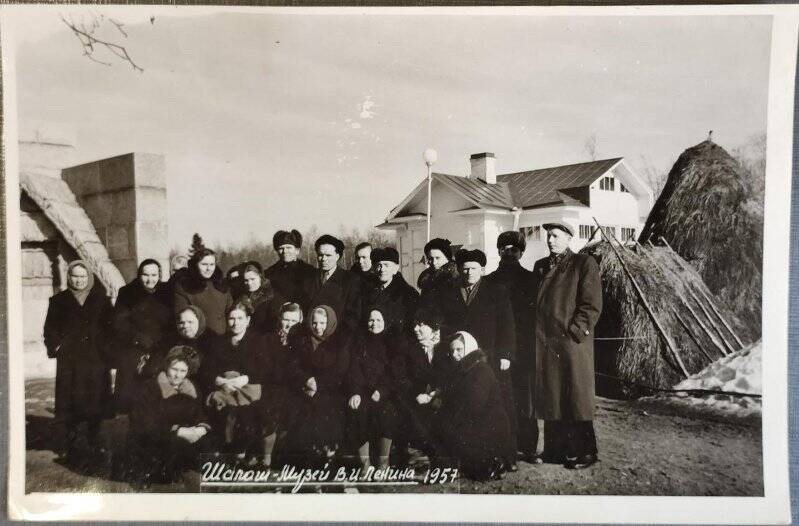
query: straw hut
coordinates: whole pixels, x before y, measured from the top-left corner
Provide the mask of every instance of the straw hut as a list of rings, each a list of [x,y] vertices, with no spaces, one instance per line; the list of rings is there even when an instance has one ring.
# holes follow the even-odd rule
[[[639,240],[659,242],[661,237],[667,241],[677,253],[695,268],[709,289],[728,305],[736,315],[754,331],[760,334],[761,322],[763,227],[763,196],[752,187],[758,182],[746,177],[739,163],[722,148],[709,139],[684,151],[669,173],[667,182],[648,217]]]
[[[636,395],[647,391],[641,387],[669,389],[690,374],[698,372],[717,359],[741,348],[753,340],[752,331],[716,296],[710,291],[696,271],[667,246],[640,245],[634,242],[622,245],[614,239],[612,247],[607,240],[588,245],[580,252],[592,254],[599,261],[603,290],[603,311],[596,328],[597,392],[607,396]]]

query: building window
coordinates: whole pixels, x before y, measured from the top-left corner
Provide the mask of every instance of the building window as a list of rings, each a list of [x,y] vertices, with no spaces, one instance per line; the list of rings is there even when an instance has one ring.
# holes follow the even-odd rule
[[[636,232],[634,228],[628,228],[622,227],[621,230],[621,237],[622,235],[621,241],[634,240],[636,236],[635,237]]]
[[[620,182],[620,191],[626,193],[630,193],[628,189],[626,188],[624,184]]]
[[[616,227],[614,226],[604,226],[603,230],[605,237],[612,239],[616,239]]]
[[[518,230],[528,241],[532,240],[537,241],[541,239],[541,226],[533,226],[531,227],[522,227]]]
[[[606,176],[608,177],[603,177],[600,181],[600,190],[606,190],[611,191],[615,190],[615,178],[611,176]]]
[[[579,239],[591,239],[596,229],[590,225],[579,225]]]

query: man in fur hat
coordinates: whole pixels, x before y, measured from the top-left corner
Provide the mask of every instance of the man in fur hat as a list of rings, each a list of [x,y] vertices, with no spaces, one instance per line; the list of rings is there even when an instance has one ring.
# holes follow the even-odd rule
[[[572,253],[568,246],[574,233],[573,227],[566,222],[559,221],[542,225],[546,230],[550,256],[537,261],[532,272],[536,293],[535,305],[536,411],[538,418],[545,420],[543,461],[561,463],[568,469],[583,469],[597,462],[597,449],[593,423],[595,401],[594,382],[594,328],[602,311],[602,292],[599,268],[592,256]]]
[[[374,249],[372,253],[377,278],[365,290],[363,296],[363,317],[368,317],[372,309],[379,309],[384,317],[386,328],[391,336],[410,337],[412,318],[416,310],[419,299],[419,294],[403,277],[399,270],[399,253],[392,247]]]
[[[459,331],[466,331],[475,337],[479,346],[485,353],[499,381],[502,391],[505,410],[510,421],[515,443],[516,424],[515,419],[516,412],[513,396],[511,369],[516,350],[516,333],[513,309],[507,292],[504,286],[494,281],[483,280],[487,256],[481,251],[461,249],[456,253],[455,258],[460,274],[460,282],[442,293],[441,298],[441,309],[444,316],[444,333],[449,334]],[[511,471],[515,471],[515,450],[512,458],[505,459]]]
[[[518,448],[521,453],[521,458],[535,463],[538,439],[538,426],[535,414],[535,363],[533,342],[534,310],[532,305],[534,300],[533,273],[521,266],[520,260],[526,248],[526,240],[519,231],[506,231],[499,234],[496,245],[500,258],[498,269],[485,277],[485,280],[503,285],[509,293],[514,316],[516,335],[516,345],[515,362],[511,371],[518,428],[517,432]]]
[[[344,243],[333,235],[325,234],[317,239],[314,246],[317,256],[318,268],[314,270],[312,275],[305,277],[302,284],[302,296],[300,304],[306,312],[321,305],[326,305],[332,308],[343,327],[351,333],[355,331],[360,320],[361,306],[361,294],[360,279],[351,272],[337,266],[344,251]]]
[[[302,245],[302,235],[296,230],[287,231],[281,230],[273,235],[273,246],[278,254],[279,260],[264,271],[264,275],[270,281],[276,292],[288,302],[299,303],[301,299],[302,285],[305,279],[315,275],[315,268],[299,258],[299,252]]]

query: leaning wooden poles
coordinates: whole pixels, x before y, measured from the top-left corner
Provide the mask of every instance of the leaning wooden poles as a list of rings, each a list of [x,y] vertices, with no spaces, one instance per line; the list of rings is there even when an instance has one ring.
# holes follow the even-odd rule
[[[666,342],[668,348],[675,359],[683,375],[687,378],[689,375],[673,341],[660,322],[641,288],[630,271],[620,253],[616,248],[613,242],[604,230],[595,217],[593,217],[595,222],[617,257],[625,273],[630,280],[636,292],[646,311],[652,320],[660,334]]]

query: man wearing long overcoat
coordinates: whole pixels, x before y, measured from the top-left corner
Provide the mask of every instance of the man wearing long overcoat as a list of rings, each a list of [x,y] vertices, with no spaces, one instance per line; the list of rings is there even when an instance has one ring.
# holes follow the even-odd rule
[[[572,253],[568,246],[573,234],[573,227],[563,221],[543,225],[546,230],[550,256],[536,261],[533,272],[537,290],[536,297],[535,353],[536,359],[536,410],[538,418],[545,420],[544,437],[544,460],[563,464],[570,469],[582,469],[597,462],[597,447],[593,424],[595,400],[594,361],[594,328],[602,310],[602,294],[600,273],[597,263],[590,255]]]
[[[534,461],[536,456],[539,433],[535,410],[535,381],[534,334],[534,310],[535,294],[533,273],[522,266],[519,261],[526,248],[526,240],[519,231],[504,231],[497,238],[497,248],[501,259],[497,270],[487,275],[484,279],[504,286],[508,292],[513,310],[516,333],[515,363],[511,369],[516,411],[518,448],[525,460]]]
[[[502,389],[504,407],[511,425],[514,445],[516,441],[516,411],[513,396],[513,388],[510,370],[515,359],[516,339],[514,316],[508,293],[503,285],[483,279],[486,256],[481,250],[461,250],[457,253],[455,258],[460,272],[461,283],[442,292],[440,301],[444,320],[444,333],[450,335],[457,331],[467,331],[476,339],[480,349],[484,351]],[[515,470],[515,458],[507,459],[510,469]]]
[[[273,246],[278,255],[279,260],[264,271],[265,278],[269,279],[276,292],[286,301],[300,303],[301,299],[303,282],[308,278],[315,276],[315,268],[298,257],[303,240],[301,233],[296,230],[287,231],[281,230],[273,235]]]
[[[383,315],[387,330],[392,344],[404,344],[404,340],[411,337],[412,319],[419,302],[419,293],[410,285],[406,282],[399,270],[399,255],[396,249],[388,247],[375,249],[371,254],[377,278],[367,286],[363,293],[362,321],[368,317],[372,309],[380,310]]]

